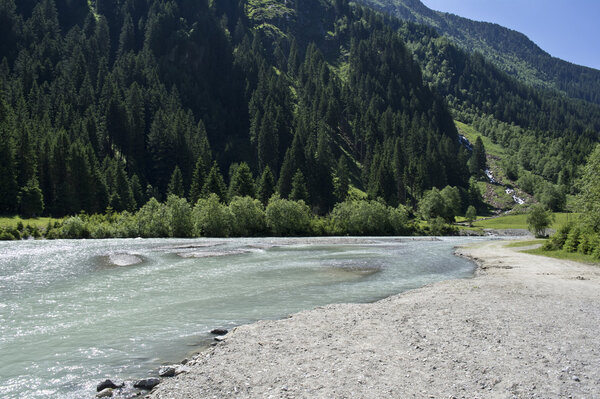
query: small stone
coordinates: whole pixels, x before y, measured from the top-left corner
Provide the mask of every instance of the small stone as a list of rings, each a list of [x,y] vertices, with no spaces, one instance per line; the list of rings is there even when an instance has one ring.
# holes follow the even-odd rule
[[[160,379],[156,378],[147,378],[149,379],[145,379],[139,380],[134,383],[134,387],[139,389],[146,390],[151,390],[157,385],[160,383]]]
[[[214,335],[226,335],[228,333],[228,329],[218,328],[217,329],[213,329],[210,333]]]
[[[572,380],[576,382],[580,382],[580,378],[576,376],[572,376]]]
[[[189,361],[189,359],[185,358],[187,359],[183,359],[180,364],[182,365],[186,365]]]
[[[111,388],[105,388],[96,394],[96,397],[99,398],[112,397],[113,395],[113,389]]]
[[[214,339],[215,341],[220,342],[225,341],[225,337],[223,336],[216,336]]]
[[[159,376],[162,377],[172,377],[176,375],[176,368],[172,366],[164,366],[166,367],[161,367],[159,370]]]
[[[124,385],[124,383],[117,384],[111,380],[109,379],[105,379],[107,380],[103,381],[97,385],[97,392],[101,392],[107,388],[115,389],[116,388],[122,388]]]

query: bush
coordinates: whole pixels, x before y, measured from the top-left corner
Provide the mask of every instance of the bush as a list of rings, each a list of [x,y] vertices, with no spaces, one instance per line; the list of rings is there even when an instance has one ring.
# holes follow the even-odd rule
[[[169,195],[166,204],[167,212],[169,216],[170,232],[170,237],[193,237],[192,208],[185,198],[180,198],[174,195]]]
[[[260,201],[247,196],[243,197],[234,197],[229,204],[229,210],[232,216],[232,230],[231,234],[235,236],[255,236],[264,235],[266,231],[266,217],[264,207]]]
[[[548,240],[544,244],[542,249],[547,250],[561,250],[563,247],[572,228],[573,228],[573,224],[569,223],[568,224],[562,225],[554,235]]]
[[[86,224],[79,216],[74,216],[66,219],[62,224],[58,232],[58,236],[61,238],[72,239],[81,239],[90,237],[90,233]]]
[[[382,203],[377,201],[357,200],[349,200],[336,204],[331,214],[331,218],[335,234],[346,235],[381,235],[404,234],[408,232],[408,212],[402,205],[397,208],[389,207]]]
[[[140,236],[148,238],[157,237],[169,237],[170,228],[169,224],[170,220],[169,213],[166,206],[158,202],[155,198],[152,198],[137,212],[136,217],[138,228],[137,230]]]
[[[588,233],[581,234],[579,244],[577,248],[577,252],[587,255],[593,254],[594,246],[597,242],[596,235],[588,232]]]
[[[278,195],[274,195],[269,201],[266,211],[266,220],[267,226],[272,234],[276,236],[290,236],[307,235],[310,231],[311,215],[309,207],[302,201],[293,201],[285,199],[281,199]]]
[[[0,228],[0,241],[9,241],[16,240],[18,239],[10,230],[2,228]]]
[[[201,235],[207,237],[227,237],[231,234],[232,228],[231,228],[233,216],[228,207],[220,202],[217,194],[211,193],[208,198],[199,200],[195,206],[193,212],[193,217],[194,231],[196,235]]]
[[[563,247],[564,250],[568,252],[576,252],[578,248],[580,242],[581,236],[581,232],[580,228],[577,226],[572,229],[568,235]]]

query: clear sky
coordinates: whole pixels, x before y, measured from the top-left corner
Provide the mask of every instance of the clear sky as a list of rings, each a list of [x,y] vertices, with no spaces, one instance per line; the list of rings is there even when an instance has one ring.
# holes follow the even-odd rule
[[[574,63],[600,69],[600,0],[420,0],[429,8],[440,11],[448,12],[474,20],[497,23],[525,34],[540,47],[551,55],[565,60]]]

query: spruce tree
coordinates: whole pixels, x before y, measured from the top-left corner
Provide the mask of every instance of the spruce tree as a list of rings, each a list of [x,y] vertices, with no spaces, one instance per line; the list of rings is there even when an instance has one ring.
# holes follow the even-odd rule
[[[189,199],[191,204],[195,204],[200,198],[202,194],[202,190],[205,182],[206,172],[206,167],[202,156],[199,156],[196,162],[192,178],[189,195]]]
[[[213,165],[205,181],[202,192],[202,197],[206,198],[212,193],[216,194],[222,202],[226,202],[226,186],[218,165],[216,161],[214,161]]]
[[[306,203],[309,203],[309,196],[305,178],[301,171],[298,169],[294,175],[292,182],[292,187],[289,199],[296,201],[302,200]]]
[[[259,200],[266,206],[268,202],[271,197],[275,192],[275,178],[270,168],[271,167],[266,166],[260,178],[258,185],[257,195]]]
[[[255,193],[254,180],[250,169],[247,163],[242,162],[235,170],[231,178],[229,189],[229,198],[231,199],[236,196],[243,197],[245,196],[254,197]]]
[[[184,186],[182,173],[179,167],[180,166],[176,166],[171,176],[170,181],[168,185],[167,192],[167,196],[174,195],[180,198],[185,198],[185,190]]]

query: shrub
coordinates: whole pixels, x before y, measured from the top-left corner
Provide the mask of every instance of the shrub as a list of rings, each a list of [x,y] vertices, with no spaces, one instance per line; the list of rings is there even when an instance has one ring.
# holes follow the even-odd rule
[[[169,216],[170,232],[170,237],[193,237],[192,208],[185,198],[180,198],[174,195],[169,195],[166,204],[167,212]]]
[[[235,236],[254,236],[263,235],[266,231],[266,217],[264,207],[260,201],[247,196],[243,197],[234,197],[229,204],[229,210],[232,216],[232,230],[231,234]]]
[[[543,248],[545,250],[560,250],[562,249],[573,226],[571,223],[569,223],[559,227],[558,231],[548,240],[544,243]]]
[[[193,221],[195,234],[207,237],[228,237],[232,231],[231,226],[233,217],[228,207],[220,202],[217,194],[211,193],[207,198],[198,200],[193,210]]]
[[[568,252],[576,252],[578,248],[581,238],[581,232],[580,228],[577,226],[571,230],[564,244],[563,249]]]
[[[140,236],[148,238],[155,237],[168,237],[170,230],[169,221],[170,223],[170,218],[166,206],[158,202],[155,198],[151,198],[136,214],[136,218],[138,226],[138,231]]]
[[[311,217],[310,210],[304,201],[293,201],[285,199],[281,199],[278,195],[274,195],[269,201],[266,211],[266,223],[272,234],[276,236],[284,236],[305,235],[310,232],[310,225]]]
[[[402,205],[397,208],[389,207],[382,203],[377,201],[357,200],[348,200],[341,203],[336,204],[330,216],[333,224],[333,229],[336,234],[347,235],[380,235],[403,234],[410,230],[407,228],[408,217],[408,212]]]
[[[61,238],[74,239],[81,239],[90,237],[90,233],[85,222],[78,216],[74,216],[66,219],[62,224],[58,232],[58,236]]]

